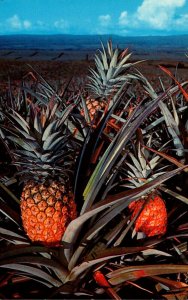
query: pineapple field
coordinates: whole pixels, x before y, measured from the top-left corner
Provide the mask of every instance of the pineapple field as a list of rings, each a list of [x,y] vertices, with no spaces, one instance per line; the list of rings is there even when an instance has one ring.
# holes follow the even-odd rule
[[[169,68],[166,64],[153,65],[150,61],[150,72],[146,72],[144,60],[134,61],[128,49],[118,49],[110,40],[105,44],[101,43],[101,48],[97,50],[93,61],[67,64],[63,62],[65,77],[60,79],[61,70],[56,62],[54,72],[48,73],[48,68],[31,62],[21,67],[19,63],[9,63],[10,73],[5,64],[1,72],[0,95],[0,289],[0,299],[151,299],[184,300],[188,298],[188,155],[188,82],[185,73],[179,73],[178,64],[174,63]]]

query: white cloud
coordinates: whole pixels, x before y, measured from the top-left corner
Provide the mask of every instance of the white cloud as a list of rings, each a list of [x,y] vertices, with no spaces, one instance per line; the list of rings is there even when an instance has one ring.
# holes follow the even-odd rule
[[[6,20],[6,22],[8,25],[10,29],[19,30],[23,29],[27,29],[31,28],[32,24],[29,20],[23,20],[23,22],[17,14],[14,15]]]
[[[26,30],[27,29],[31,28],[32,25],[30,21],[28,20],[24,20],[23,22],[23,26]]]
[[[54,26],[58,29],[63,30],[67,29],[69,26],[69,25],[67,21],[63,19],[59,19],[61,20],[58,20],[54,22]]]
[[[19,19],[18,15],[15,14],[15,15],[8,19],[7,18],[7,22],[11,28],[16,29],[20,29],[22,28],[22,24],[20,18]]]
[[[152,28],[157,29],[168,29],[168,27],[172,24],[176,9],[180,7],[184,6],[186,0],[155,0],[157,1],[149,0],[144,0],[140,6],[138,7],[136,15],[138,20],[144,22],[152,27]]]
[[[108,13],[107,15],[103,15],[99,16],[100,25],[106,27],[110,24],[111,21],[111,17]]]
[[[127,11],[122,11],[119,17],[119,25],[124,26],[128,24],[129,23],[128,19],[128,15]]]

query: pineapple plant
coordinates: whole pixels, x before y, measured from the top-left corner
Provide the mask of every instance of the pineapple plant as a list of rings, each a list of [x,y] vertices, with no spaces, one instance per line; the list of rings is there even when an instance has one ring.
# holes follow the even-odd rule
[[[128,49],[121,51],[116,47],[114,51],[112,43],[113,42],[109,41],[107,43],[107,50],[102,43],[102,51],[100,50],[95,56],[95,68],[90,68],[90,74],[88,77],[89,82],[87,86],[88,97],[86,99],[86,105],[88,112],[90,121],[94,124],[96,124],[98,120],[98,113],[100,112],[105,113],[112,105],[114,97],[118,91],[124,84],[129,82],[134,76],[126,72],[131,68],[131,66],[139,62],[131,63],[127,62],[131,55],[131,53],[128,53]],[[84,115],[84,110],[82,110],[80,114]]]
[[[13,164],[17,166],[19,179],[24,185],[20,201],[21,215],[24,228],[30,240],[37,243],[41,243],[48,246],[59,246],[63,234],[69,222],[76,217],[76,206],[73,195],[71,191],[71,170],[74,163],[74,148],[75,144],[71,141],[71,135],[65,124],[66,116],[62,113],[61,118],[57,117],[58,104],[56,104],[52,107],[53,103],[50,103],[46,108],[37,106],[30,106],[30,111],[25,120],[20,114],[13,110],[4,114],[8,121],[8,125],[2,127],[6,133],[6,138],[9,142],[13,159]]]
[[[164,201],[156,189],[154,189],[139,199],[129,204],[129,208],[131,215],[132,220],[136,218],[134,230],[136,232],[140,232],[144,233],[147,237],[158,235],[165,235],[167,228],[167,213],[166,206]],[[130,162],[126,162],[125,165],[129,168],[127,172],[129,184],[125,186],[131,188],[137,188],[151,181],[155,178],[164,173],[163,169],[154,170],[160,162],[161,156],[154,154],[151,157],[151,153],[143,146],[139,142],[136,155],[135,157],[130,151],[129,156],[131,160]]]

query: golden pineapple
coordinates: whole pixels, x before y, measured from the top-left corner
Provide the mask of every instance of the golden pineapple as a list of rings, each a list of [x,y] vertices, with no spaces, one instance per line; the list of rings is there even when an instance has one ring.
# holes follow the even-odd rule
[[[164,200],[160,197],[156,190],[151,191],[140,199],[129,204],[129,209],[131,213],[131,220],[138,214],[135,223],[135,232],[143,232],[147,236],[162,235],[166,233],[167,225],[167,212]],[[139,187],[155,178],[164,172],[160,170],[154,171],[154,167],[155,168],[159,162],[160,156],[154,154],[152,158],[150,158],[150,154],[143,146],[142,148],[139,143],[138,148],[137,158],[131,152],[129,155],[132,161],[131,163],[127,162],[126,161],[126,165],[130,168],[127,172],[128,178],[130,184],[125,186],[132,188]]]
[[[25,185],[21,197],[21,211],[23,226],[28,236],[32,241],[37,242],[41,242],[47,245],[58,246],[64,232],[68,224],[72,220],[76,217],[76,206],[72,195],[70,192],[69,194],[65,192],[65,187],[57,182],[53,182],[47,185],[41,184],[37,184],[34,182],[30,182]]]
[[[52,109],[49,104],[46,109],[42,109],[31,107],[30,114],[25,121],[16,111],[6,114],[10,123],[7,131],[13,134],[6,137],[16,146],[13,151],[14,163],[18,168],[18,173],[20,180],[24,185],[20,203],[23,226],[29,238],[34,242],[41,243],[47,246],[58,246],[69,222],[76,217],[76,206],[73,195],[71,191],[70,176],[75,157],[74,151],[75,145],[71,140],[71,135],[67,127],[62,120],[64,119],[63,112],[61,118],[56,116],[57,104]]]

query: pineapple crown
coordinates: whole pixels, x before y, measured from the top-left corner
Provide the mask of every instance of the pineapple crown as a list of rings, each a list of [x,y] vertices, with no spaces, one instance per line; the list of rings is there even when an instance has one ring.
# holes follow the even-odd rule
[[[74,156],[75,145],[71,138],[71,134],[67,125],[67,111],[60,113],[57,104],[49,103],[47,107],[31,106],[30,107],[29,113],[25,119],[17,112],[13,110],[4,114],[7,121],[7,126],[1,126],[6,133],[6,138],[11,149],[13,164],[17,166],[18,172],[17,174],[20,178],[20,180],[26,182],[30,180],[41,182],[58,179],[62,181],[66,181],[69,179],[74,161],[75,154]]]
[[[152,180],[165,173],[164,170],[163,172],[164,166],[159,169],[153,170],[158,166],[159,162],[160,164],[161,156],[156,154],[157,153],[152,153],[149,151],[142,145],[141,145],[139,141],[136,151],[136,155],[133,155],[133,153],[129,152],[130,162],[127,161],[125,162],[126,168],[128,167],[128,170],[126,170],[126,175],[127,173],[129,184],[123,185],[124,186],[131,188],[139,187],[144,184]],[[147,144],[148,146],[150,140],[151,142],[151,139],[150,138]]]
[[[106,50],[102,42],[102,51],[99,49],[95,56],[95,69],[90,68],[90,74],[91,74],[88,78],[90,83],[88,85],[89,91],[94,97],[98,97],[104,99],[108,98],[110,96],[114,95],[121,86],[130,79],[132,79],[131,74],[124,74],[134,63],[127,62],[131,55],[127,53],[129,49],[125,49],[122,53],[117,47],[113,50],[112,42],[108,40],[107,44],[107,48]]]

